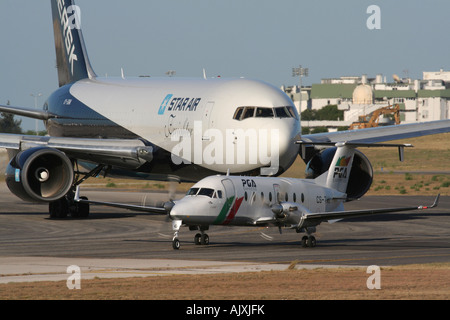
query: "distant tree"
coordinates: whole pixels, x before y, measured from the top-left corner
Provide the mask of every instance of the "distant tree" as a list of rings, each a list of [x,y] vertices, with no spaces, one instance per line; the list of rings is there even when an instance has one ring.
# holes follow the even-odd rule
[[[34,130],[27,130],[27,131],[23,133],[26,135],[36,135],[36,131]],[[47,131],[45,130],[41,130],[43,131],[38,131],[38,135],[41,136],[45,136],[47,135]]]
[[[21,125],[22,121],[14,119],[14,115],[9,113],[4,113],[3,111],[0,115],[0,131],[3,133],[22,133],[22,130]],[[8,101],[6,105],[10,105],[10,101]]]
[[[343,121],[344,113],[342,110],[338,110],[338,109],[337,105],[328,105],[318,110],[306,110],[301,113],[301,119],[304,120],[308,121],[319,120],[326,120],[335,121],[339,119]]]

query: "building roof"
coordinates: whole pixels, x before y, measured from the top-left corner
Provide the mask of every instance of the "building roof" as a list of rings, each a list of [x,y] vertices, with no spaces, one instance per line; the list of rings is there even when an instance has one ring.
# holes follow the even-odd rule
[[[311,99],[316,99],[339,98],[343,98],[352,99],[354,90],[357,86],[357,84],[313,84],[311,91]]]

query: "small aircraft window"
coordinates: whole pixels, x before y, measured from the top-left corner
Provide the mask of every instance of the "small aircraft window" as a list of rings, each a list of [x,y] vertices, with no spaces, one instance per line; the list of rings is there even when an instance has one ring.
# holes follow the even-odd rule
[[[221,190],[217,190],[217,195],[219,199],[222,199],[222,191]]]
[[[276,117],[281,118],[290,118],[291,116],[290,112],[288,111],[286,107],[278,107],[274,109],[276,110],[275,111]]]
[[[293,193],[293,202],[296,202],[296,193]]]
[[[257,108],[255,117],[260,118],[270,118],[274,116],[273,109],[271,108],[264,108],[260,107],[258,108]]]
[[[248,197],[248,195],[246,191],[244,194],[245,201],[247,201]]]
[[[244,113],[242,117],[242,121],[243,120],[247,118],[250,118],[254,116],[255,108],[253,107],[246,107]]]
[[[197,195],[201,195],[206,196],[212,198],[213,194],[214,194],[214,190],[209,188],[201,188]]]
[[[261,192],[261,197],[262,203],[264,200],[264,194],[265,193]]]
[[[304,203],[305,197],[304,199],[304,195],[302,192],[301,197],[301,202]]]
[[[269,192],[269,200],[271,203],[272,199],[272,194],[273,193]]]
[[[191,188],[187,193],[187,195],[196,195],[199,190],[199,188]]]
[[[240,120],[242,114],[244,109],[245,108],[241,107],[237,109],[233,117],[233,119],[238,120]]]
[[[286,193],[285,197],[285,201],[288,202],[288,193]]]

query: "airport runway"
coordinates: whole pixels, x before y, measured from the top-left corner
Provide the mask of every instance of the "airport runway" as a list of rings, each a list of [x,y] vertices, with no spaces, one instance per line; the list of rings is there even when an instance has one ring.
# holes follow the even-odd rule
[[[301,235],[287,229],[280,235],[277,228],[210,227],[210,246],[194,246],[193,241],[194,233],[183,227],[180,232],[181,250],[172,250],[171,240],[172,236],[171,226],[163,216],[151,216],[120,209],[96,206],[91,208],[90,219],[71,219],[59,220],[49,219],[47,205],[28,204],[13,196],[4,185],[0,185],[0,259],[8,257],[32,257],[112,259],[147,259],[155,261],[163,259],[186,261],[218,261],[267,265],[288,265],[294,261],[300,265],[329,265],[354,266],[416,264],[436,262],[450,262],[450,197],[442,197],[438,208],[425,211],[386,214],[343,221],[334,224],[324,223],[319,226],[316,234],[317,248],[301,248],[300,242]],[[428,206],[434,201],[433,197],[384,196],[380,197],[365,197],[359,201],[348,203],[346,209],[406,206],[423,204]],[[105,190],[101,191],[87,190],[82,192],[91,199],[133,203],[140,203],[144,197],[148,203],[161,194],[135,193]]]

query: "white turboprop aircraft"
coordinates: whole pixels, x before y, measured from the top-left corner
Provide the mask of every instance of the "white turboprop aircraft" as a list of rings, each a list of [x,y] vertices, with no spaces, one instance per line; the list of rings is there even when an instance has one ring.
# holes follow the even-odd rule
[[[320,223],[324,221],[334,222],[340,219],[384,213],[426,209],[436,207],[438,203],[439,194],[431,206],[418,206],[348,211],[344,211],[344,202],[349,200],[347,192],[350,178],[356,156],[359,152],[356,148],[356,144],[339,143],[329,150],[333,155],[327,171],[314,179],[299,179],[272,177],[258,177],[221,175],[211,176],[201,180],[190,189],[184,198],[174,202],[168,202],[162,207],[133,206],[121,204],[83,200],[76,194],[75,201],[84,204],[90,203],[130,209],[162,214],[167,214],[172,221],[172,226],[174,231],[173,244],[174,249],[180,249],[178,233],[181,226],[187,226],[191,230],[199,230],[194,239],[195,244],[209,245],[209,237],[205,232],[211,225],[234,226],[275,226],[279,228],[285,227],[294,229],[299,233],[303,232],[308,235],[303,236],[301,242],[303,247],[316,247],[316,240],[313,234]],[[395,146],[403,153],[403,148],[411,145],[384,145],[380,147]]]
[[[128,78],[124,76],[117,78],[101,78],[96,75],[89,61],[79,21],[80,8],[71,0],[51,0],[59,87],[48,99],[40,111],[31,108],[0,105],[0,111],[43,120],[49,133],[47,137],[0,134],[0,147],[7,149],[10,159],[6,172],[6,182],[12,193],[26,201],[49,202],[50,217],[65,217],[69,214],[76,217],[86,217],[89,213],[89,206],[74,201],[76,188],[88,178],[102,173],[143,179],[188,181],[193,182],[214,174],[259,175],[278,176],[288,169],[300,152],[314,176],[322,174],[328,167],[322,165],[329,153],[319,148],[317,143],[335,143],[341,141],[364,143],[380,142],[450,131],[449,120],[338,133],[314,134],[301,137],[307,143],[301,148],[294,142],[299,140],[301,130],[299,116],[290,98],[278,88],[260,81],[244,79],[205,78],[193,79],[165,78]],[[349,198],[361,197],[370,186],[372,174],[370,165],[359,152],[355,157],[354,163],[360,162],[366,166],[354,166],[347,193]],[[83,172],[80,167],[89,168]]]

